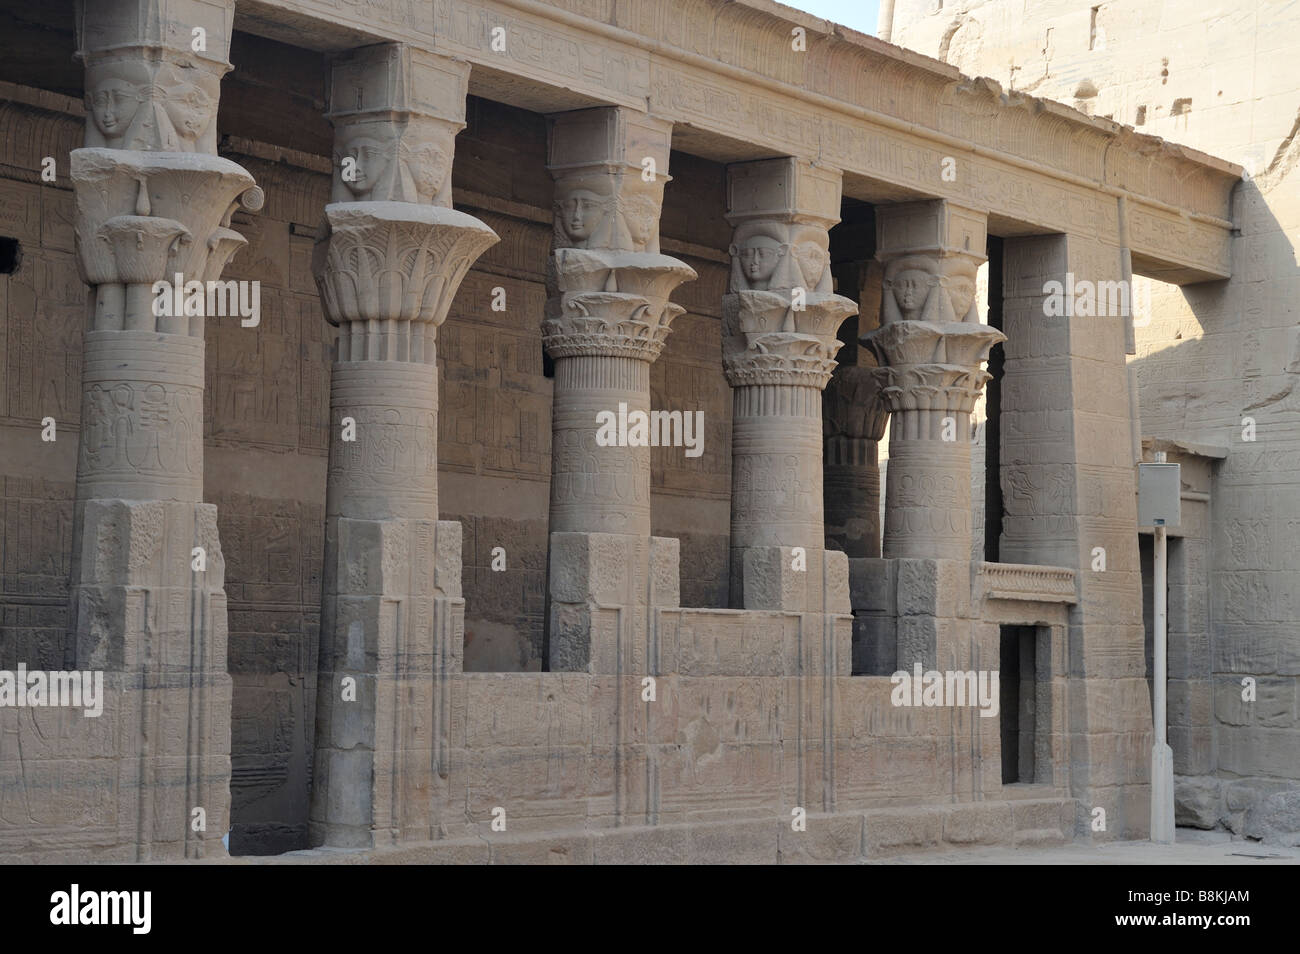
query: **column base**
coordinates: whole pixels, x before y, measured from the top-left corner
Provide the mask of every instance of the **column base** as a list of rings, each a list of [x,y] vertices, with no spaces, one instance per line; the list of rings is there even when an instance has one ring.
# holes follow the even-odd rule
[[[461,528],[459,522],[406,519],[364,520],[334,517],[327,527],[327,573],[317,705],[315,768],[308,844],[345,848],[366,848],[438,837],[443,823],[435,807],[452,801],[436,790],[447,785],[455,674],[463,669],[464,605],[460,588]]]
[[[677,608],[680,604],[678,539],[602,533],[559,532],[550,534],[549,627],[549,668],[553,671],[601,673],[659,673],[655,608]]]
[[[104,673],[104,720],[74,718],[68,738],[85,737],[81,750],[61,749],[61,758],[116,759],[117,844],[134,847],[135,860],[224,857],[222,839],[230,829],[230,722],[232,682],[227,672],[227,622],[223,556],[218,542],[215,505],[191,502],[90,499],[79,506],[82,547],[72,594],[77,669]],[[93,803],[107,793],[79,792],[76,796]],[[88,761],[87,785],[99,774]]]

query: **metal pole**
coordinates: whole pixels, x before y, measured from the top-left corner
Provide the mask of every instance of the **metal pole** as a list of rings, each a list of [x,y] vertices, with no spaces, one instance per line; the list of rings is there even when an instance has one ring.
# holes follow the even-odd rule
[[[1151,842],[1173,845],[1175,830],[1172,752],[1166,737],[1167,701],[1167,545],[1166,528],[1162,523],[1154,527],[1153,621],[1154,635],[1153,642],[1154,696],[1153,717],[1154,727],[1151,767]],[[1157,463],[1164,463],[1165,453],[1159,452],[1155,455]]]

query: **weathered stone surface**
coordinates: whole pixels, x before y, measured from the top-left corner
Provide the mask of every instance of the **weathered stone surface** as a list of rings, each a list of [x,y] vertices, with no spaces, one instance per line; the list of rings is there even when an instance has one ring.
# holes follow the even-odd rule
[[[1272,794],[1253,805],[1246,814],[1244,833],[1247,837],[1292,847],[1300,844],[1300,789],[1294,788]]]
[[[0,231],[23,242],[24,264],[0,283],[0,665],[106,665],[111,688],[103,721],[0,708],[0,853],[5,859],[126,861],[218,855],[231,822],[233,851],[280,851],[321,839],[361,851],[312,851],[283,862],[858,861],[867,848],[1057,841],[1088,830],[1088,810],[1108,806],[1110,838],[1144,836],[1150,736],[1131,472],[1137,413],[1118,316],[1043,317],[1045,281],[1149,274],[1184,282],[1227,277],[1233,227],[1249,245],[1226,289],[1160,293],[1134,368],[1155,430],[1183,456],[1186,521],[1172,555],[1170,735],[1178,771],[1223,791],[1225,825],[1286,839],[1300,657],[1288,587],[1286,390],[1296,369],[1260,359],[1295,344],[1268,305],[1292,263],[1278,244],[1293,218],[1284,182],[1294,169],[1286,92],[1250,93],[1261,118],[1247,148],[1265,171],[1229,206],[1237,168],[946,68],[766,3],[660,0],[604,24],[558,9],[455,0],[436,17],[411,5],[270,0],[232,43],[228,0],[113,0],[79,15],[87,104],[48,92],[76,86],[32,54],[33,85],[0,88]],[[1002,786],[998,722],[952,707],[895,707],[887,674],[910,661],[960,670],[997,666],[1001,625],[1036,627],[1035,716],[1033,785]],[[150,313],[149,283],[172,273],[263,282],[259,326]],[[977,321],[986,228],[1001,239],[1004,349],[999,442],[971,452],[967,431],[994,331]],[[703,410],[703,451],[597,444],[596,412]],[[983,454],[999,454],[1002,560],[981,565]],[[887,406],[894,412],[887,555],[880,560],[877,466]],[[17,18],[15,39],[66,63],[73,37]],[[983,8],[961,11],[945,55],[966,63]],[[762,55],[795,22],[807,28],[811,56]],[[1205,128],[1184,103],[1160,128],[1199,137]],[[511,24],[508,50],[488,48],[483,16]],[[1266,425],[1260,451],[1235,438],[1247,413]],[[840,326],[880,346],[844,359]],[[192,792],[209,812],[207,832],[186,832]],[[46,414],[57,420],[60,441],[37,442]],[[809,811],[807,833],[789,830],[794,804]],[[1043,12],[1021,16],[1040,50]],[[343,703],[339,682],[354,673],[359,702]],[[1209,795],[1179,802],[1205,823]],[[187,567],[194,545],[208,557],[201,580]],[[1074,81],[1053,65],[1035,89]],[[40,177],[45,154],[58,157],[56,182]],[[706,58],[765,77],[749,84]],[[345,52],[350,33],[378,41]]]
[[[1175,819],[1177,825],[1208,830],[1218,826],[1223,814],[1223,781],[1211,778],[1175,777]]]
[[[499,237],[479,220],[449,208],[452,142],[462,123],[465,65],[403,46],[372,48],[334,64],[331,110],[340,177],[312,264],[328,320],[340,328],[330,394],[332,420],[315,748],[316,773],[308,831],[309,844],[353,848],[432,838],[439,829],[438,790],[447,776],[452,744],[452,681],[463,669],[464,603],[461,597],[461,534],[459,524],[438,521],[436,336],[462,278],[479,255]]]

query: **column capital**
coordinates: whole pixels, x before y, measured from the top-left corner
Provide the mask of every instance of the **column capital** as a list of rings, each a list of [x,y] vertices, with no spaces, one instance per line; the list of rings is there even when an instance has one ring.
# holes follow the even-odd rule
[[[554,257],[555,280],[560,296],[552,305],[558,305],[558,312],[543,321],[543,342],[552,359],[582,355],[630,357],[652,362],[660,355],[674,319],[686,309],[669,301],[669,296],[680,283],[696,279],[695,271],[675,258],[658,254],[570,248],[558,248]]]
[[[180,273],[184,282],[216,280],[232,256],[247,242],[229,227],[234,213],[241,204],[252,212],[261,208],[264,196],[248,172],[231,161],[212,155],[96,148],[74,149],[69,159],[77,210],[75,233],[78,262],[83,280],[93,286],[150,286],[159,279],[170,283]],[[94,327],[100,330],[134,329],[185,332],[202,338],[202,320],[172,323],[187,316],[168,308],[166,317],[136,309],[130,314],[103,314]]]
[[[659,254],[659,222],[671,150],[672,123],[623,107],[598,107],[548,116],[548,170],[556,182],[554,198],[555,247]]]
[[[1002,333],[979,322],[976,290],[978,266],[985,260],[987,217],[984,213],[943,200],[927,200],[877,208],[877,257],[884,265],[880,326],[860,338],[882,365],[873,372],[891,411],[935,411],[968,415],[988,375],[980,367],[993,345],[1006,339]]]
[[[842,438],[878,441],[882,439],[889,418],[889,409],[882,397],[879,385],[873,374],[875,368],[852,366],[842,366],[835,375],[833,385],[823,393],[824,434],[828,438]]]
[[[985,258],[986,214],[939,199],[877,208],[877,257],[884,265],[880,325],[859,338],[882,365],[871,371],[892,414],[883,553],[885,557],[969,560],[971,540],[971,474],[969,417],[989,374],[982,366],[994,344],[1006,339],[1000,331],[980,323],[976,298],[977,270]]]
[[[322,234],[313,253],[313,271],[329,323],[339,326],[338,362],[382,361],[434,364],[437,329],[445,320],[455,293],[474,261],[499,239],[495,232],[476,218],[451,208],[451,175],[456,135],[464,126],[469,63],[400,43],[383,43],[350,50],[332,61],[327,116],[335,130],[335,176]]]
[[[325,215],[330,237],[316,247],[312,266],[329,323],[341,326],[339,360],[407,360],[431,363],[433,354],[423,354],[430,337],[445,320],[456,290],[475,260],[500,239],[492,229],[474,217],[452,209],[405,202],[348,202],[326,205]],[[418,335],[412,324],[422,325]],[[370,322],[385,322],[376,328]]]
[[[871,370],[888,409],[893,412],[919,410],[969,414],[990,374],[980,368],[993,345],[1006,339],[1000,331],[983,324],[956,323],[940,324],[922,321],[903,321],[887,325],[869,333],[862,340],[880,360],[882,366]]]
[[[549,116],[548,169],[555,180],[554,252],[550,276],[552,293],[543,327],[543,343],[552,358],[587,356],[626,357],[652,362],[660,355],[674,318],[685,310],[668,299],[677,286],[698,276],[691,267],[659,252],[659,221],[671,147],[671,123],[624,107],[597,107]]]
[[[228,58],[235,0],[132,0],[124,3],[83,0],[77,4],[77,56],[85,65],[86,146],[131,150],[216,153],[216,120],[221,78],[232,68]]]
[[[777,158],[728,166],[728,220],[736,227],[729,250],[732,260],[729,292],[723,299],[723,367],[731,386],[783,384],[824,388],[836,364],[833,360],[841,345],[835,334],[843,321],[858,311],[854,301],[833,293],[828,228],[839,221],[841,173],[792,157]]]
[[[395,201],[451,207],[451,173],[455,137],[465,124],[465,104],[470,66],[465,62],[402,44],[390,43],[355,49],[333,61],[326,116],[335,128],[334,162],[337,170],[330,197],[334,203],[357,201]]]

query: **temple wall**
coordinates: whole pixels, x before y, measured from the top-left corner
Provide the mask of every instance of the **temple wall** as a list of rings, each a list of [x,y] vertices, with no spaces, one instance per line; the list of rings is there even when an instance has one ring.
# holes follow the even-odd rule
[[[499,841],[498,808],[514,836],[574,841],[623,828],[608,857],[634,861],[640,840],[719,838],[715,853],[848,856],[945,844],[1059,842],[1087,835],[1094,805],[1112,814],[1102,839],[1144,836],[1149,713],[1141,676],[1141,600],[1121,322],[1078,318],[1045,332],[1032,321],[1041,279],[1071,270],[1118,278],[1122,204],[1075,170],[1143,177],[1137,188],[1223,213],[1227,170],[1025,100],[1007,108],[918,57],[827,36],[803,67],[753,85],[722,69],[701,97],[668,43],[643,71],[626,44],[653,16],[572,46],[560,72],[516,78],[485,62],[458,18],[432,47],[433,23],[413,9],[400,42],[359,46],[339,32],[352,13],[302,20],[304,36],[255,15],[230,42],[234,0],[168,0],[169,15],[210,17],[217,44],[194,64],[183,33],[87,0],[72,37],[72,4],[0,21],[31,54],[0,68],[0,235],[22,242],[25,262],[0,287],[0,667],[106,668],[106,713],[0,707],[0,859],[15,860],[224,858],[279,853],[307,847],[377,851],[442,840],[454,852]],[[1002,479],[1017,492],[1001,528],[1001,559],[1037,566],[981,563],[979,411],[989,349],[1005,337],[985,324],[986,236],[1008,226]],[[260,287],[260,321],[150,314],[146,293],[164,263]],[[702,454],[599,440],[589,411],[624,399],[639,407],[704,415]],[[1223,220],[1186,218],[1178,238],[1146,233],[1181,209],[1134,202],[1135,234],[1183,274],[1222,275]],[[968,701],[896,700],[888,672],[914,665],[988,675],[1011,665],[998,720]],[[716,61],[729,64],[758,29],[781,41],[758,57],[764,70],[787,60],[781,15],[746,2]],[[930,182],[935,145],[972,145],[1005,120],[1005,142],[975,154],[952,189]],[[1198,668],[1170,699],[1179,730],[1203,744],[1211,682]],[[1170,623],[1197,668],[1197,586],[1188,572]],[[952,135],[942,140],[891,119],[897,87]],[[886,416],[896,422],[887,511],[873,520]],[[1270,730],[1293,682],[1268,683]],[[378,3],[369,37],[389,35],[395,6]],[[1193,177],[1190,187],[1147,173],[1165,161]],[[792,846],[803,810],[825,827]],[[1096,543],[1111,551],[1110,572],[1087,570]],[[42,183],[43,158],[74,165]],[[316,0],[260,5],[311,14]],[[75,50],[76,67],[33,65]],[[1209,552],[1201,525],[1188,564]],[[82,74],[98,105],[85,116]],[[197,805],[210,827],[186,826]]]
[[[1211,495],[1207,518],[1197,512],[1205,503],[1183,498],[1185,567],[1171,551],[1170,734],[1179,775],[1178,822],[1262,834],[1270,823],[1265,802],[1272,792],[1295,786],[1300,770],[1300,604],[1295,599],[1300,562],[1295,531],[1300,513],[1294,488],[1300,463],[1300,323],[1297,319],[1300,230],[1300,73],[1293,67],[1300,52],[1300,9],[1282,0],[1220,5],[1118,0],[1099,5],[1062,2],[961,2],[938,9],[927,0],[897,0],[891,41],[944,60],[970,75],[988,75],[1009,89],[1045,97],[1243,165],[1248,174],[1234,192],[1233,280],[1180,287],[1137,276],[1133,290],[1138,355],[1129,359],[1139,378],[1142,436],[1211,446],[1212,458],[1183,455],[1184,488]],[[1246,676],[1263,688],[1254,704],[1240,698]],[[1135,271],[1151,273],[1135,256]]]

